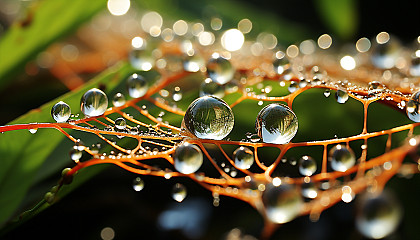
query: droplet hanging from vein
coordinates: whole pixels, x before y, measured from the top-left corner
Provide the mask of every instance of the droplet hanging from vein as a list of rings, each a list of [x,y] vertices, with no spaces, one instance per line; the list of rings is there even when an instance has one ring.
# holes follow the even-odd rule
[[[346,171],[355,165],[356,161],[355,155],[352,149],[348,148],[344,145],[339,144],[331,148],[331,149],[329,153],[329,159],[331,166],[331,168],[335,171],[344,172]]]
[[[233,153],[234,157],[235,166],[241,169],[249,169],[252,165],[254,162],[254,155],[252,151],[248,148],[243,146],[238,147]]]
[[[191,144],[187,142],[184,142],[184,143],[178,146],[175,151],[174,156],[174,165],[175,169],[181,173],[186,174],[190,174],[196,172],[201,166],[203,162],[203,155],[200,148],[195,145]]]
[[[108,99],[105,93],[97,88],[94,88],[89,90],[82,96],[81,101],[81,110],[86,116],[91,117],[99,116],[103,114],[104,114],[108,107]]]
[[[230,133],[233,128],[234,124],[234,116],[232,111],[230,107],[223,100],[218,98],[214,96],[205,96],[197,99],[192,102],[188,108],[186,112],[182,123],[188,131],[198,138],[220,140],[226,137]]]
[[[139,177],[136,177],[133,181],[133,185],[132,186],[134,190],[138,192],[139,191],[143,190],[144,186],[145,185],[143,180]]]
[[[296,116],[290,108],[285,105],[277,103],[272,103],[263,108],[259,113],[256,120],[256,130],[258,134],[262,139],[264,143],[284,144],[288,143],[296,134],[298,129],[298,121]]]
[[[180,202],[181,202],[186,198],[187,194],[187,189],[183,184],[177,183],[173,186],[172,191],[172,197],[175,201]]]

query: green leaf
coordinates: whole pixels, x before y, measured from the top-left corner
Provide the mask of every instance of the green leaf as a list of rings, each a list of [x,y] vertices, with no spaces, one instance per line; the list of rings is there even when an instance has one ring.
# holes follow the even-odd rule
[[[26,19],[19,23],[15,23],[0,39],[0,90],[15,79],[13,77],[21,71],[26,63],[56,40],[74,30],[89,19],[100,10],[106,7],[105,0],[96,1],[74,0],[70,1],[62,0],[44,0],[32,6],[28,11]]]
[[[353,37],[357,30],[358,25],[358,21],[357,2],[353,0],[319,0],[315,1],[319,14],[321,18],[324,22],[330,29],[330,31],[340,38],[345,40]]]
[[[0,153],[2,166],[0,169],[0,206],[4,206],[0,214],[0,224],[4,224],[15,212],[22,201],[30,186],[39,180],[47,177],[52,173],[58,174],[65,165],[70,163],[67,153],[73,143],[57,130],[53,129],[39,129],[34,135],[24,130],[6,132],[0,135]],[[50,114],[50,110],[53,105],[60,100],[65,102],[72,106],[79,106],[81,96],[88,90],[100,84],[106,86],[106,91],[111,92],[120,84],[120,80],[133,71],[131,67],[127,65],[119,65],[106,71],[102,74],[80,88],[46,104],[37,109],[35,109],[10,123],[10,124],[44,122],[52,122],[53,120]],[[73,109],[72,112],[76,113],[81,110]],[[75,187],[76,185],[71,186],[71,188]]]

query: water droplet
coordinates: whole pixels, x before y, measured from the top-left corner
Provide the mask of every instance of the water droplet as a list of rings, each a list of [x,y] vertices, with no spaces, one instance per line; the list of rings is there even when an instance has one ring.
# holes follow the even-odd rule
[[[123,106],[126,102],[125,96],[121,93],[116,93],[113,98],[113,103],[114,107],[118,107]]]
[[[331,93],[329,89],[326,89],[323,94],[324,94],[325,97],[329,97]]]
[[[380,83],[382,82],[376,81],[371,81],[370,83],[369,81],[368,88],[369,92],[370,92],[374,93],[383,91],[385,88],[384,84]]]
[[[338,103],[342,104],[346,102],[348,100],[349,96],[347,92],[343,90],[338,89],[335,94],[335,97]]]
[[[207,65],[207,71],[210,78],[215,82],[222,85],[228,82],[233,78],[235,71],[235,70],[231,64],[230,61],[220,56],[215,56],[210,59]]]
[[[406,107],[406,111],[408,118],[415,122],[420,122],[420,110],[419,106],[420,102],[420,91],[419,91],[412,94],[409,101],[407,102]]]
[[[179,145],[175,151],[174,156],[174,166],[176,170],[184,174],[188,174],[196,172],[201,166],[203,162],[203,156],[200,148],[187,142],[182,143],[184,144]]]
[[[298,129],[298,121],[296,116],[290,108],[285,105],[277,103],[272,103],[263,108],[259,113],[256,120],[256,130],[259,136],[262,138],[263,142],[269,143],[280,144],[285,144],[289,142],[296,134]]]
[[[223,86],[218,84],[210,79],[211,78],[208,78],[204,80],[200,86],[200,97],[207,96],[212,95],[210,96],[215,96],[219,98],[223,98],[225,94]]]
[[[143,71],[147,71],[151,70],[154,65],[154,60],[152,56],[144,50],[142,49],[136,49],[136,48],[132,50],[129,55],[129,60],[132,66],[136,69]]]
[[[30,128],[29,131],[31,134],[35,134],[37,132],[38,128]]]
[[[234,156],[235,166],[241,169],[249,169],[252,165],[254,161],[254,156],[253,152],[249,148],[242,146],[238,147],[233,153]]]
[[[88,149],[94,154],[98,154],[99,152],[100,146],[99,142],[98,144],[94,144]]]
[[[178,183],[176,183],[172,189],[172,197],[174,200],[178,202],[182,202],[185,198],[187,195],[187,191],[186,187],[182,184]]]
[[[310,182],[306,183],[306,182],[301,185],[301,190],[302,196],[306,198],[313,199],[317,197],[318,195],[318,191],[314,183],[312,182]]]
[[[260,136],[257,135],[259,134],[253,134],[249,136],[249,140],[254,143],[259,142],[261,140]]]
[[[372,64],[379,68],[384,69],[389,69],[394,67],[400,54],[402,49],[398,40],[393,37],[391,38],[388,33],[383,32],[378,34],[375,41],[373,41],[371,52],[371,58]]]
[[[416,51],[416,55],[412,57],[411,61],[410,70],[409,70],[411,75],[414,76],[419,77],[420,75],[420,49]]]
[[[232,111],[228,105],[223,100],[213,96],[205,96],[197,99],[192,102],[188,108],[184,117],[183,122],[188,131],[195,135],[196,137],[204,139],[209,139],[220,140],[224,138],[232,131],[234,124],[234,116]]]
[[[294,185],[283,184],[276,186],[269,184],[266,188],[262,195],[262,198],[268,218],[272,221],[280,224],[288,222],[292,220],[299,215],[302,209],[303,205],[303,201],[299,192]]]
[[[81,101],[81,110],[86,116],[91,117],[99,116],[103,114],[104,114],[108,107],[108,99],[105,93],[97,88],[94,88],[89,90],[82,96]]]
[[[127,80],[127,86],[129,95],[133,98],[139,98],[145,95],[148,89],[148,85],[146,79],[142,76],[135,73],[134,72]]]
[[[285,70],[289,68],[290,67],[290,63],[289,60],[285,54],[282,54],[284,55],[279,57],[281,58],[276,58],[273,63],[274,71],[278,74],[283,74]]]
[[[402,216],[402,209],[396,198],[388,192],[384,192],[378,195],[373,193],[362,196],[362,197],[358,203],[359,203],[357,210],[356,219],[356,226],[360,233],[362,233],[365,237],[370,238],[377,239],[381,239],[389,235],[396,230],[401,220]]]
[[[74,161],[77,162],[81,159],[83,152],[80,150],[76,148],[72,148],[69,154],[70,154],[70,158]]]
[[[139,192],[139,191],[143,190],[144,186],[145,185],[143,180],[139,177],[136,177],[133,181],[133,182],[132,186],[135,191]]]
[[[303,156],[299,161],[299,173],[305,176],[309,176],[313,175],[316,171],[317,170],[317,166],[315,161],[312,157],[308,156]]]
[[[71,110],[69,105],[66,103],[62,101],[60,101],[53,106],[51,110],[51,114],[54,120],[58,122],[66,122],[69,118],[71,114]]]
[[[188,55],[184,57],[183,62],[183,66],[185,71],[192,72],[197,72],[204,68],[205,64],[204,59],[200,56],[196,54],[195,54],[191,56]]]
[[[338,144],[332,148],[331,149],[329,153],[329,159],[331,166],[331,168],[335,171],[344,172],[346,171],[355,165],[356,161],[354,153],[351,149],[346,147],[345,145]]]
[[[288,90],[291,94],[292,93],[299,89],[299,83],[295,81],[294,81],[292,82],[291,82],[288,88]]]
[[[124,130],[126,127],[127,126],[126,121],[124,118],[120,117],[116,119],[114,123],[116,129],[120,130]]]
[[[183,95],[181,90],[180,87],[176,86],[178,87],[175,87],[172,95],[172,99],[176,102],[180,101],[182,99]]]

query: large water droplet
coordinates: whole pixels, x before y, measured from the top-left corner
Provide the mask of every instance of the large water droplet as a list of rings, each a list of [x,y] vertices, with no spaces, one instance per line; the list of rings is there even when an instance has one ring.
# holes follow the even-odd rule
[[[344,172],[354,166],[356,162],[355,155],[352,149],[346,147],[345,145],[338,144],[332,148],[331,149],[329,153],[329,159],[331,166],[331,168],[335,171]]]
[[[105,93],[97,88],[94,88],[89,90],[82,96],[81,101],[81,110],[86,116],[91,117],[99,116],[103,114],[104,114],[108,107],[108,99]]]
[[[269,143],[280,144],[285,144],[289,142],[296,134],[298,129],[298,121],[296,116],[290,108],[285,105],[277,103],[272,103],[263,108],[259,113],[256,120],[256,130],[259,136],[262,138],[263,142]]]
[[[419,109],[420,101],[420,91],[413,93],[410,99],[407,103],[406,107],[406,111],[408,118],[415,122],[420,122],[420,107]]]
[[[299,173],[305,176],[309,176],[313,175],[316,171],[317,170],[317,166],[315,161],[312,157],[308,156],[303,156],[299,161]]]
[[[338,89],[335,94],[335,95],[337,102],[342,104],[346,102],[348,100],[349,96],[347,92],[343,90]]]
[[[203,96],[207,96],[211,95],[220,98],[224,97],[225,94],[223,86],[218,84],[210,79],[211,78],[208,78],[204,80],[200,86],[200,90],[199,94],[201,98]]]
[[[148,85],[146,79],[142,76],[135,73],[134,72],[127,80],[127,86],[129,95],[134,98],[139,98],[145,95],[148,89]]]
[[[235,70],[231,64],[230,61],[220,56],[216,56],[218,57],[212,57],[209,61],[207,65],[207,71],[210,78],[215,82],[219,84],[224,84],[228,82],[233,78],[235,71]]]
[[[132,186],[134,190],[138,192],[139,191],[143,190],[144,186],[145,185],[143,180],[139,177],[136,177],[133,181],[133,182]]]
[[[362,233],[365,237],[370,238],[377,239],[381,239],[389,235],[396,230],[401,220],[402,216],[402,209],[400,205],[397,200],[394,196],[387,192],[384,192],[378,195],[376,194],[367,194],[361,198],[357,209],[356,222],[356,226],[360,233]]]
[[[190,174],[196,172],[201,166],[203,162],[203,156],[200,148],[195,145],[189,144],[191,143],[184,142],[183,144],[179,145],[175,151],[174,156],[174,166],[176,170],[184,174]]]
[[[126,127],[127,126],[126,121],[124,118],[120,117],[121,118],[117,118],[114,123],[116,129],[119,130],[124,130]]]
[[[125,96],[121,93],[116,93],[113,98],[113,104],[115,107],[119,107],[124,105],[126,102]]]
[[[294,185],[283,184],[276,186],[269,184],[263,193],[262,198],[268,218],[272,221],[280,224],[288,222],[292,220],[297,217],[300,213],[302,209],[303,205],[303,201],[299,192]]]
[[[254,155],[252,151],[248,148],[243,146],[238,147],[233,153],[234,157],[235,166],[241,169],[249,169],[252,165],[254,162]]]
[[[234,124],[234,116],[232,111],[228,105],[223,100],[213,96],[205,96],[197,99],[192,102],[188,108],[183,119],[183,123],[189,132],[193,133],[197,138],[220,140],[226,137],[230,133],[233,128]]]
[[[187,195],[187,189],[183,184],[177,183],[176,183],[172,189],[172,198],[178,202],[182,202],[185,198]]]
[[[69,105],[66,103],[62,101],[60,101],[53,106],[51,110],[51,114],[54,120],[58,122],[66,122],[69,118],[71,114],[71,110]]]

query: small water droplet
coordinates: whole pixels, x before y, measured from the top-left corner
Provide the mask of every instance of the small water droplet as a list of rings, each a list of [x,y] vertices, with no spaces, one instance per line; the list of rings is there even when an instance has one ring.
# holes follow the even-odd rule
[[[280,144],[285,144],[289,142],[296,134],[298,129],[298,121],[296,116],[290,108],[285,105],[277,103],[272,103],[263,108],[259,113],[256,120],[256,130],[259,136],[262,138],[263,142],[269,143]]]
[[[299,89],[299,83],[295,81],[292,81],[289,86],[288,89],[289,92],[292,93]]]
[[[118,107],[123,106],[126,102],[125,96],[121,93],[116,93],[113,98],[113,103],[114,107]]]
[[[207,96],[215,96],[219,98],[223,98],[225,94],[223,86],[218,84],[210,79],[211,78],[207,78],[201,83],[200,87],[200,91],[199,93],[200,97]]]
[[[357,202],[358,204],[356,212],[356,226],[360,233],[362,233],[365,237],[370,238],[377,239],[381,239],[389,235],[396,230],[402,218],[402,210],[401,206],[395,197],[388,192],[382,192],[381,194],[369,193],[365,195]]]
[[[300,193],[294,185],[283,184],[276,186],[269,184],[266,188],[262,195],[263,204],[264,204],[267,216],[270,220],[276,223],[282,224],[290,221],[297,217],[300,213],[302,209],[303,205],[303,201]]]
[[[153,57],[149,53],[142,49],[138,49],[136,48],[132,50],[129,55],[129,60],[132,66],[136,69],[143,71],[147,71],[151,70],[154,65],[154,61]]]
[[[181,202],[186,198],[187,194],[187,189],[183,184],[177,183],[176,183],[172,189],[172,197],[175,201],[180,202]]]
[[[273,62],[274,71],[278,74],[283,74],[285,70],[289,68],[290,66],[290,62],[286,55],[284,53],[280,58],[276,58]]]
[[[60,101],[53,106],[51,110],[51,114],[54,120],[60,123],[61,122],[66,122],[69,118],[71,114],[71,110],[69,105],[66,103],[62,101]]]
[[[250,134],[249,140],[254,143],[256,143],[260,141],[261,140],[260,136],[257,135],[259,134],[252,134],[251,136]]]
[[[72,148],[70,151],[70,157],[73,161],[77,162],[81,159],[83,152],[80,150],[76,148]]]
[[[406,111],[408,118],[415,122],[420,122],[420,107],[419,109],[420,101],[420,91],[416,91],[418,92],[413,93],[410,98],[406,105]]]
[[[235,165],[237,168],[244,169],[249,169],[252,165],[254,162],[254,156],[253,152],[249,148],[242,146],[241,146],[238,148],[233,152]]]
[[[329,159],[331,166],[331,168],[335,171],[344,172],[346,171],[355,165],[356,161],[354,153],[351,149],[346,147],[345,145],[338,144],[332,148],[331,149],[329,153]]]
[[[192,102],[188,108],[184,117],[183,123],[189,132],[193,134],[198,138],[220,140],[224,138],[232,131],[234,124],[234,117],[233,113],[231,109],[223,100],[213,96],[205,96],[197,99]]]
[[[233,78],[235,71],[235,70],[229,60],[226,59],[220,56],[216,56],[211,58],[207,64],[207,71],[210,78],[215,82],[222,85],[228,82]]]
[[[195,145],[191,144],[187,142],[184,142],[184,143],[178,146],[175,151],[174,156],[174,165],[175,169],[181,173],[186,174],[188,174],[196,172],[201,166],[203,162],[203,156],[200,148]]]
[[[192,55],[193,56],[186,55],[183,60],[183,66],[185,71],[190,72],[197,72],[204,68],[205,64],[204,59],[200,56],[196,54]]]
[[[116,119],[114,123],[116,129],[120,130],[124,130],[126,127],[127,126],[126,121],[124,118],[120,117]]]
[[[411,75],[412,76],[419,77],[420,75],[420,50],[419,48],[416,52],[416,53],[413,57],[412,56],[411,63],[409,71]]]
[[[139,177],[136,177],[133,181],[132,186],[134,190],[138,192],[142,190],[143,190],[144,186],[145,185],[143,180]]]
[[[299,161],[299,173],[305,176],[309,176],[313,175],[316,171],[317,170],[317,166],[315,161],[312,157],[308,156],[303,156]]]
[[[399,41],[394,37],[391,38],[388,33],[384,32],[380,32],[376,37],[376,41],[372,41],[373,43],[371,49],[371,61],[373,65],[379,68],[384,69],[389,69],[394,67],[398,59],[401,55],[401,47]]]
[[[35,134],[37,132],[38,128],[30,128],[29,131],[31,134]]]
[[[323,94],[324,94],[325,97],[329,97],[331,93],[329,89],[326,89]]]
[[[146,79],[142,76],[138,74],[134,73],[127,79],[127,87],[129,95],[133,98],[139,98],[143,96],[147,93],[148,89],[148,85]]]
[[[306,183],[306,182],[301,185],[301,190],[302,196],[306,198],[313,199],[317,197],[318,195],[318,190],[313,182],[310,182]]]
[[[99,116],[103,114],[104,114],[108,107],[108,99],[105,93],[97,88],[94,88],[89,90],[82,96],[81,101],[81,110],[86,116],[91,117]]]
[[[176,86],[173,91],[172,98],[175,102],[177,102],[181,100],[183,96],[182,92],[180,88],[181,87]]]
[[[342,104],[346,102],[348,100],[349,96],[347,92],[343,90],[338,89],[335,94],[335,97],[338,103]]]

